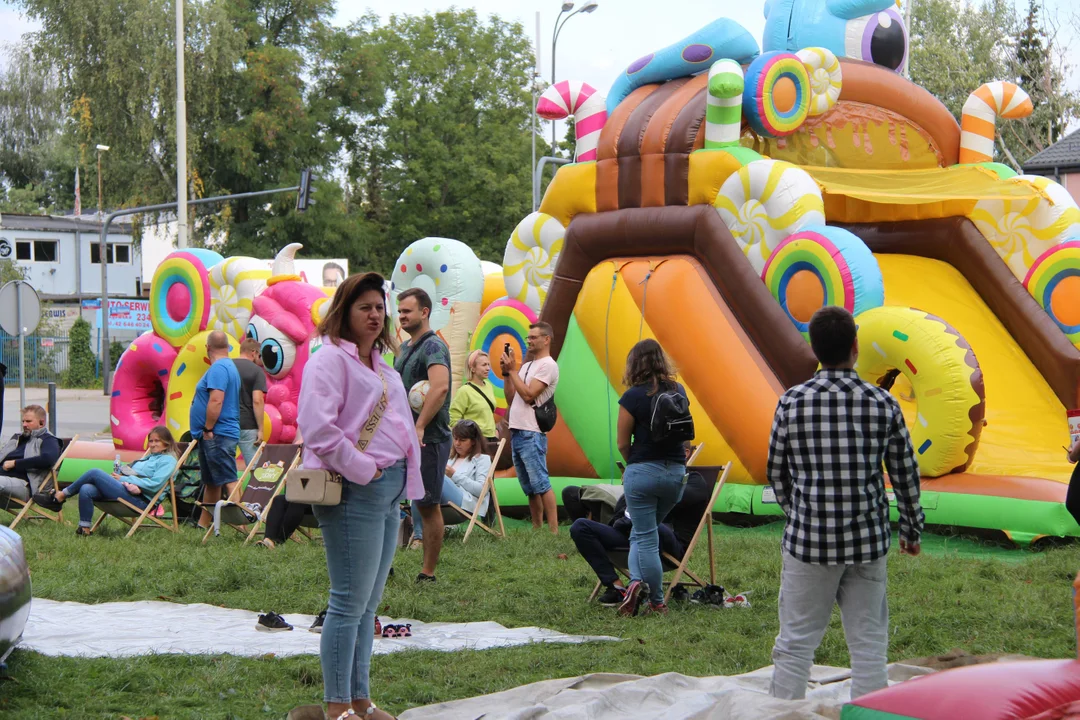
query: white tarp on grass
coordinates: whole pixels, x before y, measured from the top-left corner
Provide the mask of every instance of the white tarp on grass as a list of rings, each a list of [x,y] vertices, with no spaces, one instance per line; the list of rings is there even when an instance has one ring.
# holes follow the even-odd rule
[[[151,654],[229,654],[242,656],[319,654],[320,636],[306,631],[315,618],[309,615],[286,614],[282,617],[295,627],[293,631],[270,633],[256,630],[258,613],[203,604],[182,604],[158,601],[120,602],[86,604],[34,598],[20,648],[55,656],[90,657],[118,657]],[[412,624],[411,638],[377,639],[374,648],[375,655],[410,650],[433,650],[438,651],[479,650],[528,644],[534,642],[579,643],[617,638],[598,636],[573,636],[538,627],[508,628],[494,622],[450,623],[424,623],[413,620],[393,620],[380,615],[384,624]]]
[[[777,700],[767,694],[772,671],[772,666],[741,675],[698,678],[671,672],[651,677],[601,673],[572,678],[543,681],[485,696],[411,709],[400,715],[401,720],[436,718],[440,720],[539,720],[625,720],[629,718],[663,718],[667,720],[838,720],[843,705],[850,700],[850,670],[816,665],[812,668],[810,689],[804,701]],[[934,671],[926,668],[894,664],[888,667],[891,684]]]

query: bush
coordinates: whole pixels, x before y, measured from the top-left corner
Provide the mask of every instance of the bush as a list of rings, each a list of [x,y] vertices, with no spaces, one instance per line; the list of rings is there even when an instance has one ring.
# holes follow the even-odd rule
[[[74,323],[69,332],[70,343],[69,350],[69,365],[65,380],[65,387],[100,387],[100,382],[95,371],[96,361],[90,343],[90,324],[84,319],[80,317]]]
[[[109,347],[110,365],[112,371],[115,371],[122,355],[126,350],[130,344],[130,343],[117,340],[111,340]]]

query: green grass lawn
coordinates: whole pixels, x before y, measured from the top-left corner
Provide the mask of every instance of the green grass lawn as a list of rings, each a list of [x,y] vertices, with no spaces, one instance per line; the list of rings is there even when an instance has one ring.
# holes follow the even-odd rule
[[[726,610],[678,605],[668,617],[618,618],[612,610],[585,603],[595,578],[576,554],[565,525],[557,538],[511,520],[508,539],[500,541],[479,533],[464,547],[456,533],[444,547],[436,585],[415,586],[412,579],[419,570],[419,552],[400,551],[381,611],[395,617],[431,621],[495,621],[508,626],[541,626],[565,632],[618,636],[624,641],[577,645],[542,645],[460,653],[411,652],[375,657],[372,672],[373,699],[394,713],[419,705],[499,691],[538,680],[603,671],[650,675],[670,671],[702,676],[745,672],[770,664],[770,649],[777,630],[776,603],[780,565],[777,525],[749,530],[716,526],[717,579],[731,591],[751,591],[752,609]],[[222,537],[200,547],[201,534],[189,528],[177,536],[154,530],[124,541],[117,521],[97,536],[84,538],[53,524],[21,525],[36,597],[84,602],[166,599],[256,610],[315,614],[325,605],[328,583],[321,545],[291,543],[273,552],[241,546],[238,538]],[[890,562],[891,660],[938,654],[958,646],[973,653],[1011,652],[1043,657],[1075,656],[1071,584],[1080,565],[1080,548],[1004,552],[966,540],[928,537],[923,557],[892,557]],[[0,681],[0,718],[118,718],[282,718],[290,708],[321,699],[321,674],[317,657],[156,656],[124,659],[53,658],[17,650],[9,660],[8,678]],[[819,663],[847,666],[849,660],[837,614],[818,654]],[[708,573],[703,544],[692,563],[698,573]],[[75,506],[67,508],[68,520],[75,520]]]

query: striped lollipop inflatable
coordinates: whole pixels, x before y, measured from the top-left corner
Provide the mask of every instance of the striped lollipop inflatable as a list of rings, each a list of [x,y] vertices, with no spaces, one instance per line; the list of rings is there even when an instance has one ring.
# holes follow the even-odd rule
[[[1046,251],[1032,265],[1023,281],[1025,287],[1075,345],[1080,343],[1080,238],[1065,242]]]
[[[764,282],[800,332],[808,339],[808,324],[814,312],[822,307],[833,305],[843,307],[854,315],[884,304],[883,280],[877,261],[862,240],[847,230],[834,227],[817,226],[807,228],[790,236],[777,246],[766,263],[761,275]]]
[[[562,81],[548,88],[541,96],[537,105],[536,112],[540,117],[550,120],[561,120],[573,114],[575,126],[576,144],[575,157],[577,163],[597,160],[597,148],[601,132],[607,120],[607,114],[605,97],[594,88],[586,83],[578,81]]]
[[[706,122],[705,149],[717,149],[738,145],[741,134],[742,108],[744,83],[744,73],[742,67],[736,61],[729,59],[720,59],[711,66],[708,77],[708,91],[706,113]]]
[[[482,315],[472,338],[469,351],[478,350],[488,353],[492,367],[488,379],[493,386],[497,409],[504,412],[507,406],[502,378],[498,371],[500,357],[503,352],[505,343],[509,343],[519,364],[526,353],[526,340],[530,325],[537,322],[538,316],[530,307],[517,300],[505,297],[493,302]]]
[[[959,155],[959,164],[989,162],[993,160],[996,118],[1011,119],[1028,117],[1033,111],[1033,104],[1027,93],[1011,82],[995,81],[983,85],[970,95],[962,108],[961,127],[961,141]]]

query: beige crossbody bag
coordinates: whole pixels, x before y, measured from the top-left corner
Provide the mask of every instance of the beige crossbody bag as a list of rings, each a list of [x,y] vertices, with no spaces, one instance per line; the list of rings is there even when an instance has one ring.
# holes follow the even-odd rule
[[[290,471],[286,476],[285,487],[286,500],[291,503],[295,503],[326,506],[340,505],[344,479],[339,473],[324,469],[305,469],[301,467]],[[387,384],[380,368],[379,376],[382,382],[383,392],[372,414],[362,428],[357,447],[361,452],[365,451],[376,433],[389,402]]]

